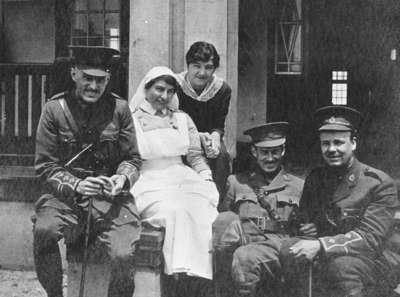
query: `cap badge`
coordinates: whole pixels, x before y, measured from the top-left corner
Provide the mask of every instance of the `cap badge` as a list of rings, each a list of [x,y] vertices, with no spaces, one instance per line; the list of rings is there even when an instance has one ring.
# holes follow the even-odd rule
[[[336,118],[332,116],[332,117],[328,119],[328,123],[332,124],[336,122]]]

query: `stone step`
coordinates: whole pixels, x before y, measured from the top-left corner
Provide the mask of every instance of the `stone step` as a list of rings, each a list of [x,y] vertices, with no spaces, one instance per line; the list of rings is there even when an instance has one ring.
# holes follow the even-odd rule
[[[25,167],[33,166],[34,162],[34,155],[32,154],[8,154],[0,153],[0,164],[4,166],[27,166]]]

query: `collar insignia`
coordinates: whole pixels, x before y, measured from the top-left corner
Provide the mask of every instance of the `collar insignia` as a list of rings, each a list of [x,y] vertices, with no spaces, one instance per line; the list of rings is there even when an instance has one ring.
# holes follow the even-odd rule
[[[351,174],[348,179],[350,180],[348,181],[354,182],[355,178],[355,175],[353,174]]]

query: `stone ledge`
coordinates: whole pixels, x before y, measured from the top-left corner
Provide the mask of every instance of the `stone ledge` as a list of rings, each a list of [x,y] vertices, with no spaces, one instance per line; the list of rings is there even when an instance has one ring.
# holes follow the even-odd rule
[[[42,186],[40,181],[36,176],[34,168],[31,166],[0,166],[0,201],[16,201],[31,202],[36,201],[41,194],[41,190]]]
[[[0,166],[0,180],[8,180],[21,178],[22,179],[37,179],[36,175],[35,170],[33,166]]]

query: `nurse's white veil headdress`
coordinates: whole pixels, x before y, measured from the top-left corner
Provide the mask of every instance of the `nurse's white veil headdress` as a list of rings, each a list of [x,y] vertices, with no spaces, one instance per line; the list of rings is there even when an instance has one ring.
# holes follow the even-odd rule
[[[134,95],[129,102],[129,106],[132,112],[138,109],[145,99],[146,93],[145,89],[145,85],[152,80],[158,77],[165,75],[169,75],[175,78],[176,77],[173,71],[167,67],[163,66],[158,66],[151,68],[140,83]],[[179,106],[179,102],[178,98],[175,93],[168,107],[173,110],[178,110]]]

